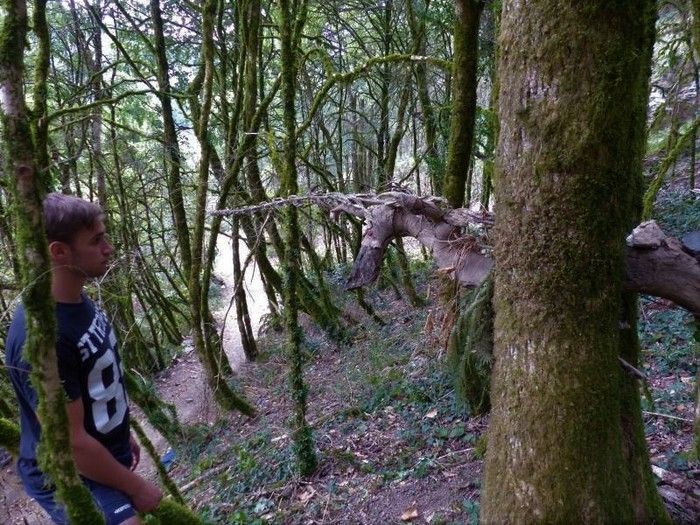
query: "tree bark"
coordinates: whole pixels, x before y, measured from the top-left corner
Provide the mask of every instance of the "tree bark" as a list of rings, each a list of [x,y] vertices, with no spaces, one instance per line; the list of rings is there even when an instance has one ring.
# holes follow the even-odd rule
[[[163,23],[159,0],[150,0],[150,7],[154,30],[154,48],[156,52],[157,78],[160,92],[158,96],[161,104],[164,130],[164,144],[168,173],[167,182],[169,197],[175,224],[175,232],[181,251],[181,258],[184,268],[185,280],[189,279],[192,264],[191,257],[191,250],[188,223],[184,206],[181,176],[181,159],[178,140],[174,121],[170,93],[169,66],[166,54],[166,48]]]
[[[664,522],[669,521],[657,492],[647,484],[650,469],[640,425],[625,425],[626,418],[640,418],[637,391],[624,387],[625,378],[617,362],[621,346],[620,314],[623,310],[624,235],[639,207],[646,103],[648,92],[648,54],[653,1],[637,1],[572,3],[559,0],[546,0],[536,3],[504,2],[499,65],[500,134],[498,143],[496,187],[494,368],[481,520],[485,523],[538,522]],[[635,441],[636,449],[622,444]]]
[[[297,211],[294,206],[286,206],[285,218],[286,247],[283,260],[284,286],[284,306],[285,326],[287,333],[287,350],[290,368],[289,373],[290,392],[294,402],[294,413],[291,420],[292,425],[293,445],[300,473],[304,476],[312,474],[316,468],[317,462],[311,429],[306,421],[307,399],[307,389],[303,379],[302,333],[298,323],[299,299],[296,294],[300,288],[300,229]],[[296,164],[296,123],[295,98],[297,67],[294,26],[298,24],[297,13],[288,0],[280,0],[280,18],[283,118],[286,135],[284,147],[284,163],[281,178],[281,191],[285,196],[294,195],[298,192]],[[306,4],[302,1],[302,11],[306,10]],[[303,21],[306,13],[298,18]]]
[[[2,122],[3,159],[16,212],[17,244],[20,264],[26,322],[26,340],[23,355],[32,368],[30,378],[38,398],[37,412],[43,430],[37,458],[42,469],[55,482],[57,498],[65,504],[67,516],[74,523],[103,523],[90,494],[79,478],[70,451],[68,420],[65,409],[64,392],[59,376],[55,351],[56,330],[55,307],[51,294],[50,264],[47,243],[43,230],[41,201],[44,187],[35,162],[37,155],[30,131],[31,126],[25,102],[23,86],[24,68],[23,64],[27,30],[27,5],[23,0],[10,0],[3,3],[4,17],[0,31],[0,115]],[[42,0],[35,5],[34,23],[39,25],[40,52],[37,67],[37,79],[45,78],[49,43],[43,40],[47,36],[45,13],[46,2]],[[45,86],[36,89],[40,112],[46,109]],[[46,118],[42,112],[38,117]]]
[[[456,0],[455,7],[452,110],[450,122],[450,132],[445,173],[445,183],[444,194],[450,204],[456,208],[462,207],[464,201],[466,184],[473,144],[476,107],[478,50],[478,34],[480,17],[484,5],[483,1],[467,0]]]

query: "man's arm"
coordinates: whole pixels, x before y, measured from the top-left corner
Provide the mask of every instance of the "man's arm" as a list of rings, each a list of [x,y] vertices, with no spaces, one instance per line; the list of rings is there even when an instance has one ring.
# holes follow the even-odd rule
[[[160,489],[154,484],[146,480],[118,462],[104,446],[85,431],[84,424],[84,407],[81,399],[77,399],[66,404],[66,408],[69,421],[71,447],[77,469],[84,476],[94,481],[116,489],[124,493],[131,499],[134,506],[139,512],[147,512],[154,509],[159,503],[163,495]]]

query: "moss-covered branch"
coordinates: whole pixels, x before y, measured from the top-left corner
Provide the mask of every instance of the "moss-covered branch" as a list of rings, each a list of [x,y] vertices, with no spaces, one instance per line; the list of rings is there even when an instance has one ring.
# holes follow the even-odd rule
[[[653,206],[657,195],[662,186],[669,168],[677,161],[680,156],[689,146],[694,148],[694,141],[697,132],[700,127],[700,117],[697,117],[690,126],[681,136],[677,138],[675,145],[662,161],[658,168],[654,178],[645,192],[643,198],[643,210],[642,215],[644,219],[650,219],[653,213]]]
[[[24,98],[23,85],[24,69],[23,64],[27,25],[27,5],[23,0],[6,0],[3,6],[5,14],[0,31],[0,99],[2,103],[2,135],[5,174],[11,179],[10,189],[15,220],[26,323],[26,338],[23,355],[32,368],[30,379],[38,398],[37,414],[42,426],[42,437],[36,454],[40,467],[55,482],[57,498],[65,504],[68,517],[73,524],[90,524],[103,523],[102,515],[96,508],[90,493],[79,478],[72,457],[64,399],[65,395],[59,377],[55,351],[56,326],[54,303],[51,296],[50,267],[46,237],[38,232],[43,232],[41,203],[42,191],[41,174],[37,173],[36,158],[30,124]],[[43,7],[39,5],[39,13],[33,21],[41,26],[45,21],[36,19],[43,16]],[[41,87],[36,96],[44,96]],[[39,69],[46,66],[40,61]],[[40,108],[46,101],[39,101]]]

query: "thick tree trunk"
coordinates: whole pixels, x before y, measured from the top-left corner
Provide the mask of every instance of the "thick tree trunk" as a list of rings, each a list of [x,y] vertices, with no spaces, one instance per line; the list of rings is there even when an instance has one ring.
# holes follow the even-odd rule
[[[648,54],[653,1],[572,2],[545,0],[536,3],[504,2],[499,67],[500,132],[497,157],[495,273],[494,377],[481,519],[486,523],[537,522],[662,522],[668,519],[656,491],[648,485],[649,469],[641,426],[629,421],[639,417],[638,393],[628,386],[617,361],[621,346],[620,323],[625,232],[639,207],[641,162],[648,77]]]
[[[477,70],[478,56],[478,38],[479,22],[484,3],[476,0],[456,0],[455,8],[452,110],[450,124],[450,132],[445,177],[444,195],[453,207],[458,208],[464,203],[465,189],[472,150],[476,109]]]

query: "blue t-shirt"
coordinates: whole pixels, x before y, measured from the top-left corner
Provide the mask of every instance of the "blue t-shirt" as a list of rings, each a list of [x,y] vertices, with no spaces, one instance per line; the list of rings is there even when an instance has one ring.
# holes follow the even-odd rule
[[[82,399],[84,410],[84,426],[87,432],[105,446],[116,457],[129,452],[129,409],[115,334],[103,311],[84,295],[81,303],[56,303],[57,334],[56,351],[59,375],[69,400]],[[41,429],[36,416],[37,396],[29,380],[30,366],[21,358],[26,335],[24,308],[20,305],[16,311],[7,336],[6,353],[6,363],[11,381],[17,395],[20,411],[20,458],[35,459]]]

